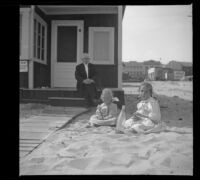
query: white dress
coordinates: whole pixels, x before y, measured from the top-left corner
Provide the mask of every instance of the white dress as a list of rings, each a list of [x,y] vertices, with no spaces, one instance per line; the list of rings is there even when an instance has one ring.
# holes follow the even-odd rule
[[[103,125],[115,125],[116,123],[117,116],[118,112],[118,109],[116,104],[112,103],[109,105],[104,104],[106,103],[102,103],[102,104],[97,106],[97,109],[95,114],[91,116],[90,120],[89,121],[90,124]]]
[[[137,109],[136,113],[147,116],[149,118],[141,117],[137,118],[134,116],[125,121],[124,121],[123,125],[125,129],[132,129],[138,132],[143,132],[148,131],[158,126],[161,121],[161,117],[160,108],[158,102],[154,98],[150,97],[149,99],[140,101],[137,105]]]

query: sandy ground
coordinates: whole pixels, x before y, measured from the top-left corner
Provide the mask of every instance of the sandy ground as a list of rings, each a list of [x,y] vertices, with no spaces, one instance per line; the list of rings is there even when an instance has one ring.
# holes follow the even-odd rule
[[[57,132],[46,140],[41,146],[28,156],[24,160],[20,162],[20,174],[95,174],[134,174],[191,175],[193,174],[193,135],[192,131],[193,121],[192,86],[191,82],[152,82],[161,107],[162,119],[169,127],[176,128],[189,133],[182,134],[174,132],[168,132],[154,133],[147,135],[132,135],[116,134],[113,127],[84,128],[90,116],[95,112],[95,108],[90,112],[79,117],[63,129]],[[135,111],[137,102],[135,95],[125,95],[127,117],[131,116],[131,113]],[[126,87],[131,88],[130,84]]]

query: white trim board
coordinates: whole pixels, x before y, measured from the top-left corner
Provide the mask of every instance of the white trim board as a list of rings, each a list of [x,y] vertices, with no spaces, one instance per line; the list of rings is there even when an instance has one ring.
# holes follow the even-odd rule
[[[38,5],[38,6],[45,14],[50,15],[67,14],[117,14],[118,12],[118,10],[117,6],[91,6],[93,5],[85,6],[77,6],[57,5]]]
[[[121,89],[122,89],[122,6],[118,6],[118,88]]]
[[[31,9],[29,8],[20,8],[20,14],[22,14],[22,27],[21,32],[22,30],[21,35],[22,35],[21,39],[22,37],[21,46],[21,54],[19,58],[20,59],[30,59],[29,49],[30,47],[29,39],[30,33],[29,35],[30,29],[30,22],[29,24],[30,18],[30,13]]]

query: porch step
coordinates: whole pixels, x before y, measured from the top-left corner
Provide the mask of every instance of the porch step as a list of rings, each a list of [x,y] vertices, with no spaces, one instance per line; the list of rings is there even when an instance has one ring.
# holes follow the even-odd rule
[[[20,103],[38,103],[45,104],[49,104],[49,100],[43,99],[32,99],[26,98],[28,99],[20,99]]]
[[[80,107],[84,104],[85,106],[84,100],[78,93],[75,88],[54,88],[44,89],[40,89],[34,88],[36,89],[20,89],[20,103],[37,103],[52,104],[59,105],[64,104],[64,106],[72,106],[72,105]],[[116,88],[110,88],[113,92],[115,97],[117,97],[119,98],[121,103],[124,104],[124,90]],[[100,96],[101,92],[101,90],[98,90],[98,96],[97,100]]]
[[[55,106],[70,106],[83,107],[85,104],[85,100],[84,98],[80,98],[74,97],[73,98],[69,97],[48,97],[49,103],[50,105]]]

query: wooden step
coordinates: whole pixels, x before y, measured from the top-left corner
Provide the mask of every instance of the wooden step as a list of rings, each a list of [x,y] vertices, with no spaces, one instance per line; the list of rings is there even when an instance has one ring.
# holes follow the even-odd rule
[[[44,89],[38,88],[35,88],[31,89],[20,89],[20,103],[34,103],[51,104],[55,104],[57,107],[59,103],[62,106],[61,104],[64,104],[64,106],[69,106],[69,105],[73,106],[77,106],[81,107],[81,106],[86,103],[82,102],[84,101],[78,98],[81,98],[80,94],[77,92],[76,88],[50,88]],[[122,89],[114,88],[109,88],[113,91],[114,95],[115,96],[119,98],[123,105],[124,103],[124,92]],[[102,90],[98,89],[97,94],[97,99],[100,98],[101,91]],[[57,98],[62,98],[62,103],[60,99]],[[65,98],[70,98],[68,99],[63,99]]]
[[[67,97],[49,97],[48,100],[49,100],[49,104],[53,106],[72,106],[81,107],[85,106],[85,100],[84,98],[74,97],[75,98]]]
[[[20,99],[20,103],[36,103],[45,104],[49,104],[49,100],[39,99]]]

